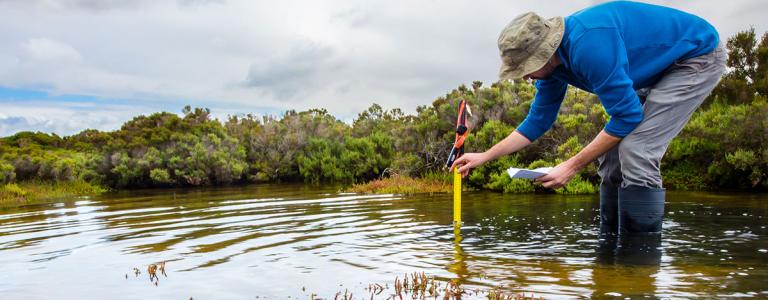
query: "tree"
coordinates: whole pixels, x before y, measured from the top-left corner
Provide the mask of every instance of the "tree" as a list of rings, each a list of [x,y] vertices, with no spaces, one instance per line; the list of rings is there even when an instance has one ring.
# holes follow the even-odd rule
[[[752,101],[756,95],[768,97],[768,32],[764,33],[760,41],[757,38],[753,27],[748,30],[742,31],[728,39],[726,46],[728,50],[728,57],[727,64],[729,71],[715,89],[711,98],[716,98],[726,103],[738,104],[739,103],[748,103]]]

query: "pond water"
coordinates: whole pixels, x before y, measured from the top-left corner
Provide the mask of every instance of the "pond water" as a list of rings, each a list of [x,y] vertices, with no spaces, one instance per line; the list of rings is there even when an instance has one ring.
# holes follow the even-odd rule
[[[89,198],[66,199],[60,202],[0,209],[0,299],[309,299],[314,294],[323,299],[333,299],[337,293],[347,291],[356,299],[371,299],[370,285],[378,283],[386,289],[372,299],[386,299],[394,293],[394,280],[406,273],[423,272],[441,282],[455,280],[468,292],[461,299],[487,299],[473,291],[495,288],[549,298],[617,297],[685,298],[703,297],[768,297],[768,194],[669,193],[662,239],[619,241],[598,238],[598,196],[512,195],[484,192],[464,192],[463,225],[457,232],[452,225],[452,195],[365,195],[338,193],[334,187],[278,184],[206,189],[181,189],[120,192]],[[165,276],[158,271],[158,278],[151,280],[146,267],[165,261]]]

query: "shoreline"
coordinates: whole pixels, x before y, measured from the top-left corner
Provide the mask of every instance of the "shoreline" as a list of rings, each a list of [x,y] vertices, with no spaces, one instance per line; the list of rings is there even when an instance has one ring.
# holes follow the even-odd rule
[[[131,188],[121,189],[113,189],[83,181],[76,181],[59,183],[48,181],[35,180],[4,184],[0,185],[0,207],[4,207],[47,202],[52,199],[85,196],[96,196],[112,190],[116,192],[136,190]],[[421,194],[449,194],[453,192],[453,184],[450,175],[434,175],[422,177],[412,177],[401,175],[395,175],[381,178],[340,188],[338,192],[369,194],[402,194],[406,195]],[[723,193],[761,193],[761,191],[749,190],[702,190],[680,189],[669,189],[670,192],[701,192],[718,194]],[[511,190],[475,189],[464,185],[463,190],[468,191],[482,190],[506,194],[534,194],[543,192],[538,190],[515,191]],[[201,186],[197,188],[221,187],[217,185]],[[569,194],[556,191],[550,191],[545,193]],[[169,188],[154,188],[159,190],[166,189],[179,189],[177,187]],[[576,194],[598,194],[594,193],[573,193]],[[242,185],[259,184],[257,183],[246,183]]]
[[[81,180],[68,182],[58,182],[34,180],[0,185],[0,207],[40,203],[53,199],[60,198],[82,196],[93,196],[101,194],[108,191],[110,189]]]
[[[426,193],[430,194],[439,193],[451,193],[453,189],[452,181],[446,179],[450,179],[450,177],[444,177],[432,176],[425,178],[410,177],[401,175],[393,175],[393,176],[372,180],[365,183],[355,184],[345,189],[344,192],[349,192],[369,194],[411,194]]]

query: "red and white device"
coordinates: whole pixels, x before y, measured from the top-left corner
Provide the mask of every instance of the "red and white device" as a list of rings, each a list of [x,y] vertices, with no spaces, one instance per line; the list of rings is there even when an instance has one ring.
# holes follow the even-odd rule
[[[447,160],[446,167],[450,168],[453,164],[455,160],[464,154],[464,142],[469,134],[469,129],[467,125],[467,114],[471,115],[472,114],[468,104],[467,104],[465,100],[461,100],[458,107],[458,115],[456,125],[456,130],[455,141]]]

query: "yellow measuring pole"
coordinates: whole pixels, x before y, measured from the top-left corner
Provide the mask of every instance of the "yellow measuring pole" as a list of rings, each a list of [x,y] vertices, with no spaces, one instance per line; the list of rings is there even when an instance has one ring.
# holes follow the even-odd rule
[[[454,204],[453,208],[454,218],[454,225],[459,226],[461,223],[461,175],[458,171],[458,167],[454,167],[454,191],[453,189],[454,196]]]

